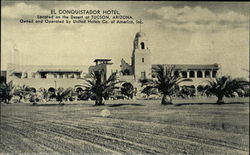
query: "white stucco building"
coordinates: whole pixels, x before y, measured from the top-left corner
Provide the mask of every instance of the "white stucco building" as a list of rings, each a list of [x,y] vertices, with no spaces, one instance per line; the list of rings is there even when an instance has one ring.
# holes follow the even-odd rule
[[[165,67],[170,66],[174,66],[174,74],[181,76],[184,78],[189,78],[193,80],[190,82],[185,82],[181,83],[181,86],[190,86],[196,89],[196,93],[198,89],[199,91],[199,87],[203,87],[208,84],[206,81],[217,76],[220,68],[218,64],[151,64],[151,50],[148,45],[149,45],[149,41],[145,33],[141,32],[137,32],[135,36],[133,43],[133,47],[131,59],[131,64],[127,63],[124,59],[122,59],[119,71],[119,79],[130,83],[140,91],[140,86],[139,79],[152,78],[152,69],[158,65],[160,65]],[[105,76],[107,77],[113,72],[118,70],[113,68],[112,67],[113,63],[111,63],[111,59],[97,59],[93,62],[97,62],[95,66],[91,66],[89,72],[94,71],[101,70],[105,71]]]
[[[140,86],[139,79],[152,78],[152,72],[153,68],[157,65],[167,66],[171,65],[175,66],[175,70],[174,74],[181,76],[184,78],[188,78],[192,79],[192,82],[185,82],[180,85],[183,86],[191,86],[195,88],[196,92],[201,87],[208,83],[204,82],[210,78],[215,78],[217,75],[220,68],[218,64],[151,64],[151,52],[153,52],[149,47],[149,41],[145,33],[141,32],[137,32],[135,36],[133,43],[133,48],[131,56],[131,63],[126,62],[123,58],[121,61],[120,68],[116,68],[111,59],[94,59],[95,65],[93,66],[56,66],[44,65],[40,66],[30,65],[26,65],[8,64],[7,71],[7,82],[13,81],[14,85],[26,85],[32,87],[36,89],[43,88],[47,89],[52,88],[58,88],[60,87],[65,88],[72,87],[72,88],[76,85],[83,84],[84,82],[83,78],[89,73],[94,71],[98,71],[102,70],[104,74],[104,78],[106,78],[113,72],[118,72],[119,78],[120,80],[131,83],[138,90],[140,90]]]

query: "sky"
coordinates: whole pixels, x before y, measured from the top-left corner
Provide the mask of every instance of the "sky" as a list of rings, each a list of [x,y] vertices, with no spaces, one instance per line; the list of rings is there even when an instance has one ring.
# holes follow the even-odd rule
[[[243,69],[249,70],[249,9],[250,3],[246,2],[186,2],[142,1],[134,2],[130,1],[116,2],[112,1],[108,2],[98,1],[94,2],[80,1],[1,1],[1,9],[2,13],[1,22],[1,69],[6,69],[8,63],[14,61],[14,55],[18,55],[20,64],[25,65],[94,65],[93,60],[97,58],[111,58],[115,65],[119,66],[122,58],[130,63],[133,46],[133,42],[135,35],[140,29],[140,24],[26,24],[20,23],[20,19],[28,19],[36,17],[38,15],[49,15],[51,9],[78,9],[85,10],[89,9],[112,10],[117,10],[123,15],[127,15],[131,16],[136,20],[142,20],[141,30],[147,35],[151,52],[153,64],[220,64],[222,75],[230,75],[234,77],[248,77],[249,72]]]

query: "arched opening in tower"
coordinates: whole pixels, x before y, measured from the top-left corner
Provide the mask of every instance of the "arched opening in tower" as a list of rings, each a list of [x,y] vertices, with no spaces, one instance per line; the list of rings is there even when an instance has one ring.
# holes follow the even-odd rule
[[[141,49],[145,49],[145,45],[144,42],[141,42]]]

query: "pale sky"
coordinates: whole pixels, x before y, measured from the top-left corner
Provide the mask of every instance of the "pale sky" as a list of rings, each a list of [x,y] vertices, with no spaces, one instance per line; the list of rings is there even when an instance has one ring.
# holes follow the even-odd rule
[[[24,65],[93,65],[93,60],[97,58],[111,58],[116,65],[120,65],[120,60],[123,58],[130,63],[134,36],[139,30],[139,24],[74,24],[70,25],[64,24],[22,24],[18,21],[22,18],[26,19],[35,17],[37,15],[49,15],[51,9],[80,9],[84,10],[89,9],[98,9],[102,10],[107,9],[119,10],[120,14],[132,16],[135,20],[143,19],[142,30],[148,36],[152,59],[152,64],[210,64],[217,63],[221,65],[222,69],[222,74],[230,75],[234,77],[247,77],[249,73],[242,69],[249,69],[249,3],[245,2],[165,2],[147,1],[149,2],[104,2],[100,1],[94,2],[73,1],[69,2],[51,1],[33,1],[13,2],[2,2],[1,33],[1,69],[6,69],[7,63],[11,62],[14,51],[19,51],[20,63]]]

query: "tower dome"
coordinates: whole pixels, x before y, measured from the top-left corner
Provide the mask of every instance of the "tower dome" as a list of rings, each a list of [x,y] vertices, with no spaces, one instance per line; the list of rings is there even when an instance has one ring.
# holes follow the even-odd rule
[[[146,34],[143,32],[137,32],[135,37],[137,38],[140,37],[146,37]]]

